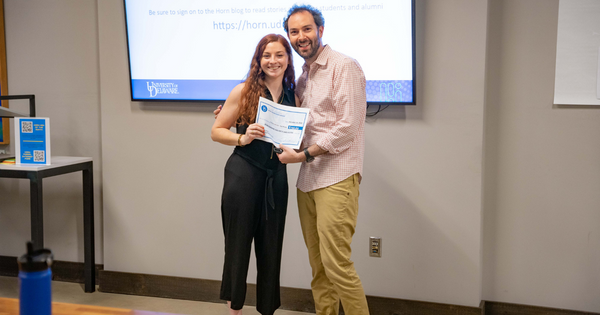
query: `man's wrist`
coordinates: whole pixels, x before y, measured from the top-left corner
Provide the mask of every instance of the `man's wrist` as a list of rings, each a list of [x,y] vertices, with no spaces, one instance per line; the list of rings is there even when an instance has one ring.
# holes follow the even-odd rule
[[[315,158],[309,154],[308,148],[305,148],[303,151],[303,152],[305,156],[305,162],[307,163],[311,163]]]

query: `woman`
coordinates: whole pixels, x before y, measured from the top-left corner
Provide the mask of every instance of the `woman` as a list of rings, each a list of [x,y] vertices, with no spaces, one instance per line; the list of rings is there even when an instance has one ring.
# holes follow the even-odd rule
[[[272,144],[256,139],[265,136],[264,127],[255,121],[260,96],[284,105],[295,106],[296,100],[294,93],[295,83],[291,49],[287,40],[281,35],[269,34],[262,38],[257,45],[246,81],[233,88],[211,130],[211,138],[221,144],[236,146],[225,167],[225,177],[222,198],[222,219],[225,238],[225,258],[220,298],[227,301],[231,315],[241,314],[246,292],[246,281],[252,241],[254,240],[257,266],[257,310],[264,315],[272,315],[280,305],[279,283],[281,254],[288,195],[287,175],[285,165],[280,162]],[[230,126],[235,124],[237,133],[230,131]]]

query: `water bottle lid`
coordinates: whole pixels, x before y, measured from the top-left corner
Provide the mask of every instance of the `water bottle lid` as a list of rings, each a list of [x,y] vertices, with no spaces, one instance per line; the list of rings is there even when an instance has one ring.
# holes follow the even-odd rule
[[[51,266],[53,262],[53,256],[52,252],[48,249],[43,249],[33,250],[33,245],[30,241],[27,244],[27,253],[18,258],[19,271],[31,272],[47,270]]]

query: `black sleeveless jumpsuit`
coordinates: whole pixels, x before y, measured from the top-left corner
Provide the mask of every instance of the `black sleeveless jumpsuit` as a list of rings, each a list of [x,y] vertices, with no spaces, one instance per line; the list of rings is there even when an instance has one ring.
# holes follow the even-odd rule
[[[254,239],[257,269],[257,310],[264,315],[272,315],[280,305],[280,269],[284,230],[288,196],[288,186],[286,166],[280,162],[270,143],[256,139],[244,147],[236,147],[226,164],[221,210],[223,227],[225,238],[225,258],[220,295],[221,299],[231,301],[231,308],[237,310],[243,308],[246,292],[246,282],[252,242]],[[282,105],[295,106],[294,90],[284,89]],[[244,134],[249,125],[237,126],[237,133]],[[267,89],[267,99],[273,99]]]

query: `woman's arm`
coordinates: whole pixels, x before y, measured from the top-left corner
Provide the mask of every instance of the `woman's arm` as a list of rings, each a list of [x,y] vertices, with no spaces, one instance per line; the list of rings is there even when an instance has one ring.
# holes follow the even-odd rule
[[[241,92],[245,83],[241,83],[232,90],[216,119],[211,130],[211,140],[227,145],[235,146],[240,145],[244,146],[252,142],[256,138],[264,136],[264,129],[261,125],[255,124],[250,125],[246,131],[246,134],[242,135],[233,132],[229,129],[235,124],[239,116],[239,103],[241,99]]]
[[[244,86],[243,82],[234,88],[230,93],[225,103],[225,104],[216,118],[211,130],[211,140],[227,145],[238,145],[238,141],[239,135],[230,130],[231,126],[235,123],[239,115],[239,103],[241,96],[241,92]]]

